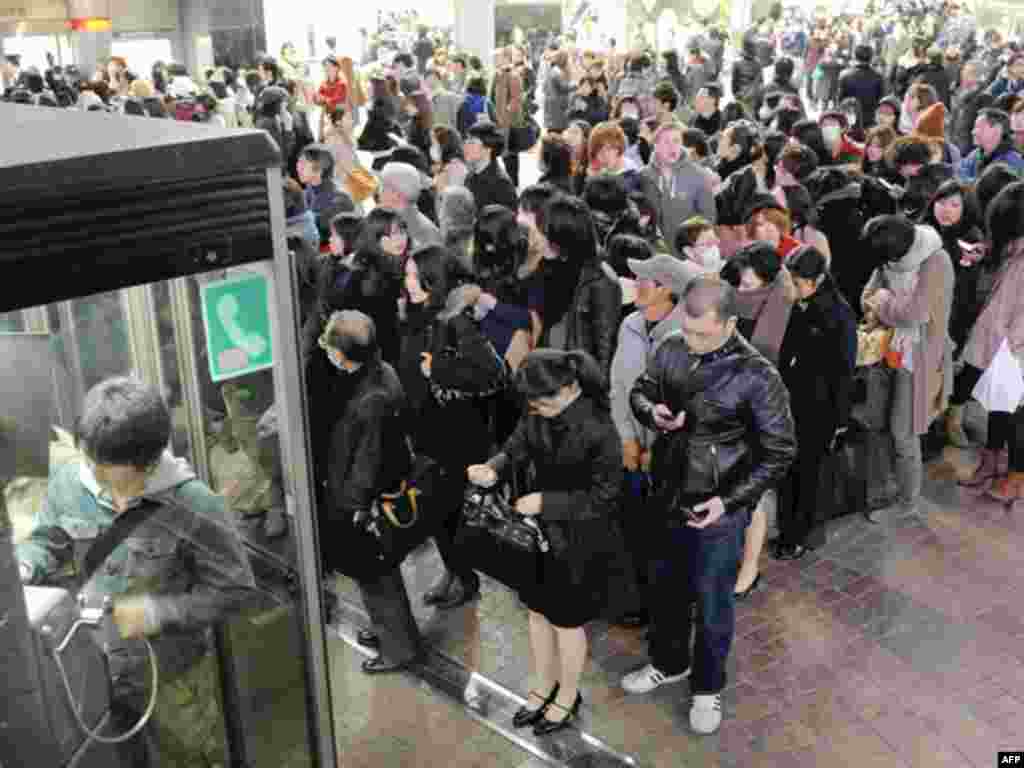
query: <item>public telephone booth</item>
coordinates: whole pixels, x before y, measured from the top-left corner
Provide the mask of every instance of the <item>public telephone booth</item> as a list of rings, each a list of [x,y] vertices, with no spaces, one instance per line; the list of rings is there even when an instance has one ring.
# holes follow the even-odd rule
[[[279,151],[262,131],[225,132],[181,122],[0,105],[7,138],[0,149],[0,275],[0,355],[0,460],[6,514],[0,514],[0,667],[8,689],[0,704],[0,766],[114,766],[114,732],[107,727],[102,649],[90,640],[90,622],[71,631],[77,618],[103,620],[52,583],[23,587],[11,543],[23,540],[46,499],[48,483],[70,463],[83,461],[72,437],[86,391],[109,376],[132,375],[159,388],[172,412],[171,448],[223,502],[228,517],[238,528],[257,584],[247,606],[209,628],[202,672],[212,683],[203,695],[203,737],[224,746],[223,765],[283,768],[336,765],[317,562],[306,419],[300,369],[294,269],[286,246]],[[176,707],[194,703],[156,695],[155,717],[174,719]],[[285,512],[285,534],[268,537],[267,512]]]

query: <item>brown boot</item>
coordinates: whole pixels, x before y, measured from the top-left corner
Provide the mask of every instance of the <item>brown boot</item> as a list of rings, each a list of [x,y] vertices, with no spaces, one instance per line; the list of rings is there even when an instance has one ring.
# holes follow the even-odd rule
[[[998,476],[998,467],[997,452],[983,447],[979,452],[980,456],[980,463],[970,478],[958,481],[961,486],[972,488],[979,488]]]
[[[965,449],[970,447],[970,443],[968,437],[963,428],[963,406],[951,406],[946,410],[945,427],[948,443],[957,448]]]
[[[1006,476],[1001,478],[996,481],[988,492],[989,496],[1000,501],[1007,502],[1013,502],[1019,500],[1024,500],[1024,472],[1011,472]]]

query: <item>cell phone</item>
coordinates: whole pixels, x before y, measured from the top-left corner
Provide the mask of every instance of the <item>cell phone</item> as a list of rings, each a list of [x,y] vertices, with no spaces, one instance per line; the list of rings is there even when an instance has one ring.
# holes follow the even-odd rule
[[[710,511],[709,509],[697,510],[694,508],[685,508],[686,516],[690,519],[696,522],[701,522],[707,517]]]

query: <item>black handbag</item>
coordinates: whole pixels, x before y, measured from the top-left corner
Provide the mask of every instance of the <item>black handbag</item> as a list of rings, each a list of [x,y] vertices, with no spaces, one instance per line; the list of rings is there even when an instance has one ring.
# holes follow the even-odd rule
[[[511,505],[493,492],[471,487],[466,492],[461,525],[456,537],[456,545],[471,567],[488,575],[516,591],[528,590],[537,586],[542,581],[544,560],[551,547],[541,521],[518,514]]]
[[[409,553],[420,546],[440,529],[444,515],[444,509],[433,501],[439,482],[440,466],[425,456],[416,455],[408,478],[393,492],[381,493],[374,501],[369,511],[353,521],[355,541],[351,551],[361,553],[349,561],[355,571],[349,575],[359,578],[370,578],[380,576],[399,566]]]

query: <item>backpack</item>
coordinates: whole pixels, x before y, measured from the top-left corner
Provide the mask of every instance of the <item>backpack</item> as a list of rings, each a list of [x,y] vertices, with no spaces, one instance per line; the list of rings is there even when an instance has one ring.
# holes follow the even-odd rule
[[[464,100],[464,107],[465,125],[467,130],[478,123],[481,115],[488,118],[487,99],[485,96],[474,94],[468,94]]]

